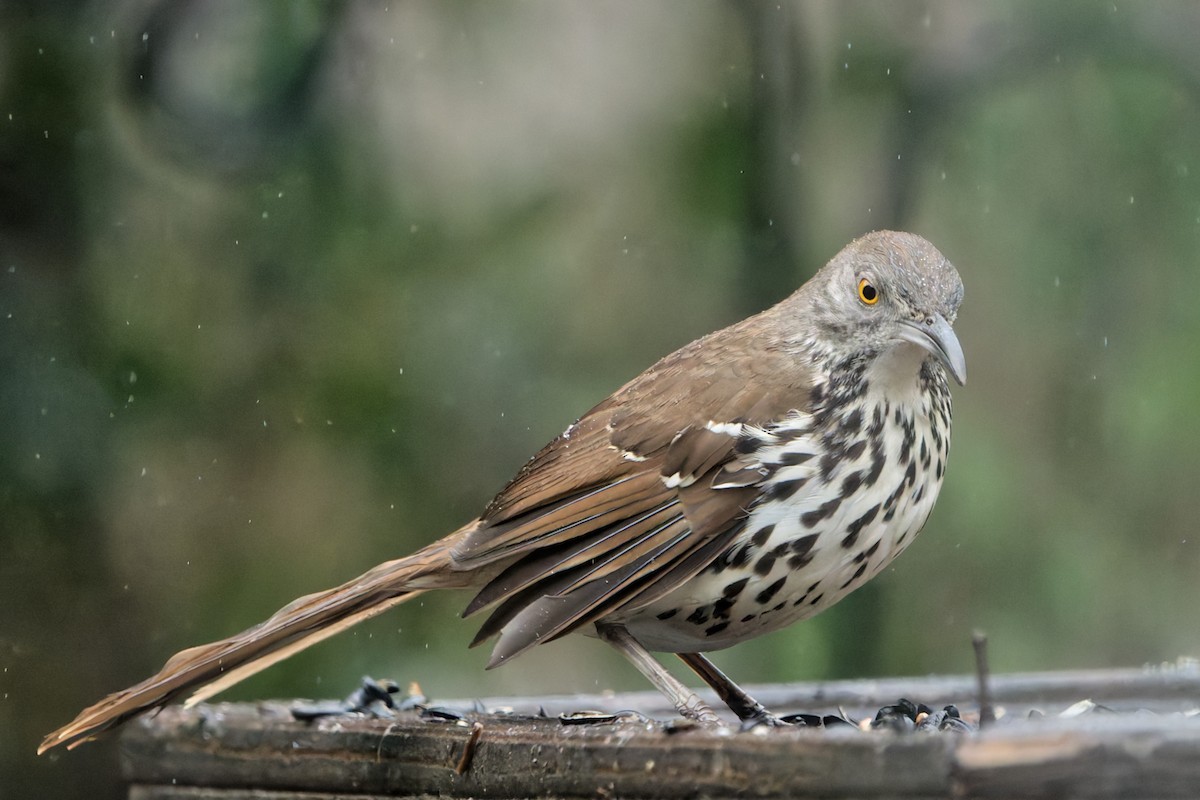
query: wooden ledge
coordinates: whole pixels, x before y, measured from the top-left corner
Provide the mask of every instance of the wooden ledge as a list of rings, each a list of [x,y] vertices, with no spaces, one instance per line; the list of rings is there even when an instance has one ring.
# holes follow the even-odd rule
[[[1200,670],[1192,663],[1164,669],[998,676],[991,683],[993,698],[1008,713],[994,726],[977,734],[864,732],[847,727],[824,730],[780,729],[752,731],[687,729],[671,732],[660,722],[629,715],[601,724],[565,725],[556,714],[588,708],[612,711],[632,709],[671,720],[658,695],[649,693],[482,701],[487,708],[510,707],[509,713],[468,713],[460,721],[432,721],[406,711],[389,720],[345,716],[298,723],[283,703],[202,705],[188,711],[177,707],[131,724],[120,743],[132,800],[317,800],[441,796],[460,797],[801,797],[834,796],[871,798],[1026,797],[1195,797],[1200,778]],[[759,686],[753,693],[777,711],[834,712],[839,706],[852,716],[867,716],[902,696],[937,707],[953,701],[969,716],[974,709],[974,677]],[[1061,711],[1086,697],[1111,709],[1061,718]],[[1028,719],[1034,707],[1047,716]],[[551,716],[535,716],[541,707]]]

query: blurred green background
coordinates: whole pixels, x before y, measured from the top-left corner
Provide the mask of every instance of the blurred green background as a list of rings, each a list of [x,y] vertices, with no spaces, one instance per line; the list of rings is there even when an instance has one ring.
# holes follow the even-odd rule
[[[968,291],[958,324],[971,379],[956,395],[954,449],[942,499],[923,537],[881,578],[817,620],[718,655],[741,682],[969,671],[971,630],[987,630],[998,671],[1140,665],[1198,653],[1200,370],[1200,7],[1191,2],[520,2],[124,2],[0,3],[0,797],[121,797],[113,740],[34,760],[39,737],[103,694],[143,678],[177,649],[239,631],[298,595],[327,587],[442,535],[474,516],[524,460],[580,413],[669,350],[782,298],[857,234],[896,227],[926,235],[960,268]],[[417,681],[434,697],[645,688],[641,678],[599,642],[575,637],[485,674],[486,649],[466,650],[475,624],[456,619],[466,596],[427,597],[278,666],[229,697],[345,696],[363,673]]]

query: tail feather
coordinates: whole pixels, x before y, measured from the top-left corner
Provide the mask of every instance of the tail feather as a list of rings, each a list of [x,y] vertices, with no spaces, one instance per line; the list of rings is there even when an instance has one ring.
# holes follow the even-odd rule
[[[468,574],[451,570],[450,550],[471,526],[462,530],[406,558],[387,562],[340,586],[296,599],[260,624],[224,640],[186,649],[171,657],[157,674],[131,687],[111,695],[82,711],[72,722],[48,735],[37,750],[39,754],[64,743],[70,749],[141,713],[163,706],[192,691],[188,705],[200,702],[303,649],[430,589],[463,587],[471,580]]]

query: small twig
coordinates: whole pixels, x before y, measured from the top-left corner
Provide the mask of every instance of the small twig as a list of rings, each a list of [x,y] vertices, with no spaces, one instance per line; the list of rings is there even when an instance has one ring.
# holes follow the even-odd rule
[[[455,768],[457,775],[464,775],[470,768],[479,741],[484,727],[481,722],[476,721],[472,725],[469,735],[464,745],[463,752]]]
[[[975,631],[972,636],[972,642],[975,654],[976,662],[977,685],[979,712],[979,726],[981,730],[995,721],[995,715],[990,692],[990,673],[987,650],[987,635],[981,631]]]

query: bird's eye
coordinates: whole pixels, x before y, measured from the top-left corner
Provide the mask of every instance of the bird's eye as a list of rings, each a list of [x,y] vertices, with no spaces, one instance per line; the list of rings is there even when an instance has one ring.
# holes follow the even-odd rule
[[[879,299],[879,293],[875,286],[867,279],[864,278],[859,281],[858,288],[858,295],[861,301],[868,305],[873,305],[877,303]]]

